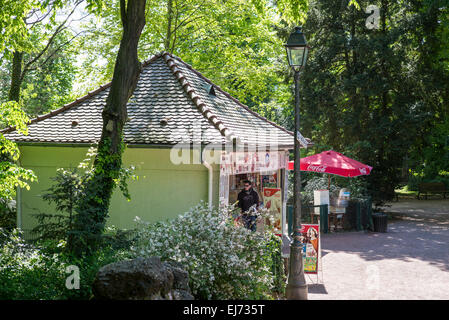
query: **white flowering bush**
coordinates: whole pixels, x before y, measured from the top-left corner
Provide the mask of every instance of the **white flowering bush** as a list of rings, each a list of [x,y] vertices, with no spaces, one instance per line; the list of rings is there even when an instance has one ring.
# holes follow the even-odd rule
[[[328,177],[327,176],[321,177],[323,176],[316,176],[307,181],[307,185],[305,186],[304,191],[302,194],[304,204],[305,203],[313,203],[314,199],[314,191],[317,190],[328,190],[329,188],[328,181]],[[331,198],[333,198],[338,197],[339,187],[332,183],[331,182],[330,187],[329,194]]]
[[[274,265],[273,256],[280,256],[280,239],[269,232],[257,233],[235,225],[228,209],[209,209],[203,202],[174,219],[150,224],[136,218],[138,226],[137,242],[131,248],[131,257],[139,257],[160,256],[162,260],[172,260],[182,263],[189,273],[190,287],[195,298],[200,299],[270,299],[273,288],[279,284],[272,270]]]

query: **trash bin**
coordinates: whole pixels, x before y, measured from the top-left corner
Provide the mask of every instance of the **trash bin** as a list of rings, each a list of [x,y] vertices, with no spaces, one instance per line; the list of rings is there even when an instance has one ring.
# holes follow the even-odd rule
[[[372,215],[374,227],[374,232],[383,232],[383,233],[387,232],[387,214],[383,213],[373,213]]]

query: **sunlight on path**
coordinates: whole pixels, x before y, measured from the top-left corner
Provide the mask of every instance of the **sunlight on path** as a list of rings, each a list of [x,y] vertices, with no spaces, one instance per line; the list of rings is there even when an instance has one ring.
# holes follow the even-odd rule
[[[420,219],[418,220],[395,220],[388,225],[388,233],[376,233],[350,232],[324,235],[322,239],[323,257],[323,271],[324,285],[309,285],[309,299],[449,299],[449,251],[447,247],[449,240],[449,226],[448,221],[430,221]]]

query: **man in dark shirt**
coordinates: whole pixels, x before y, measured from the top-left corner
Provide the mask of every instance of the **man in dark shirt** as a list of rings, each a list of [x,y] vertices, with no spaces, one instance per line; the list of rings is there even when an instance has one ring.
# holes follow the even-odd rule
[[[244,188],[238,195],[238,205],[241,209],[243,222],[244,222],[244,226],[252,231],[256,231],[256,216],[254,215],[248,214],[248,210],[253,206],[257,209],[259,204],[259,198],[257,193],[252,187],[252,183],[248,180],[244,180]]]

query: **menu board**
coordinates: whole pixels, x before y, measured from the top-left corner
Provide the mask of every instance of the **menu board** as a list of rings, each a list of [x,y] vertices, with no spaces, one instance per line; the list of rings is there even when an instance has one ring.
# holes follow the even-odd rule
[[[319,240],[319,224],[302,224],[301,235],[302,233],[301,240],[303,244],[303,255],[304,273],[318,274],[319,249],[320,251],[319,245],[320,241]]]

